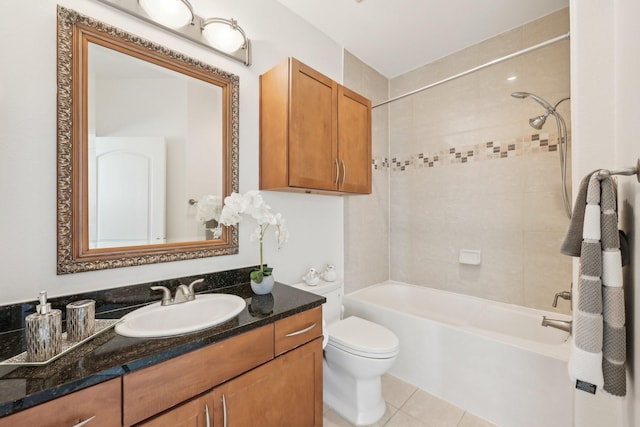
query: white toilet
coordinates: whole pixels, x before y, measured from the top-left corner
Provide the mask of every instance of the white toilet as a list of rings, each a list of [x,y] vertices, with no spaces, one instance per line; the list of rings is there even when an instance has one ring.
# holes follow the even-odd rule
[[[393,364],[399,351],[399,342],[397,337],[389,330],[375,323],[353,316],[341,320],[344,285],[342,281],[329,282],[321,281],[316,285],[310,286],[305,283],[295,284],[296,288],[324,296],[327,300],[323,307],[323,318],[326,323],[323,368],[323,402],[355,425],[366,425],[376,423],[385,413],[386,405],[381,393],[381,377]]]

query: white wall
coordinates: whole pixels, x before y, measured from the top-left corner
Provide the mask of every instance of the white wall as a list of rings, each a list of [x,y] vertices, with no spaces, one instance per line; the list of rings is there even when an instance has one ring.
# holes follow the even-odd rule
[[[640,68],[640,28],[636,20],[640,15],[640,3],[635,0],[624,0],[615,2],[616,8],[614,15],[615,41],[615,97],[615,121],[616,137],[615,164],[620,167],[634,166],[640,157],[640,129],[638,125],[638,99],[640,99],[640,80],[638,72]],[[621,178],[619,187],[621,227],[629,233],[633,258],[632,263],[625,271],[625,290],[627,299],[628,357],[629,368],[628,395],[626,402],[625,420],[627,426],[640,426],[640,350],[638,346],[640,342],[640,315],[637,311],[640,307],[640,254],[638,244],[640,240],[640,183],[634,178]]]
[[[9,0],[2,3],[6,11],[0,18],[0,49],[3,65],[0,70],[0,192],[2,203],[0,218],[0,266],[3,272],[0,287],[0,305],[34,299],[40,290],[45,289],[53,296],[254,265],[258,263],[257,245],[249,241],[252,224],[241,226],[240,253],[236,255],[59,276],[56,275],[56,0]],[[240,192],[256,189],[258,185],[258,163],[259,75],[289,56],[293,56],[340,82],[342,71],[342,51],[340,47],[273,0],[202,2],[209,10],[202,14],[236,18],[253,42],[253,66],[247,67],[94,1],[80,0],[59,0],[57,3],[236,74],[240,77]],[[274,266],[277,281],[294,282],[312,265],[319,268],[330,261],[343,273],[343,199],[339,197],[277,193],[263,194],[276,212],[283,212],[292,234],[289,243],[278,253],[272,243],[265,247],[266,262]]]
[[[640,4],[633,0],[606,2],[591,0],[573,0],[571,4],[572,112],[574,141],[573,164],[573,182],[575,186],[586,173],[599,168],[622,168],[634,166],[640,155],[640,130],[637,125],[638,101],[640,94],[640,80],[637,72],[639,68],[640,30],[637,25],[637,18],[640,14]],[[593,398],[585,393],[576,392],[575,425],[580,427],[619,426],[632,427],[640,424],[640,381],[637,376],[640,363],[637,345],[640,340],[640,317],[633,312],[640,306],[640,297],[636,287],[640,282],[640,256],[636,243],[640,237],[638,226],[640,222],[640,186],[635,177],[619,177],[618,182],[620,227],[629,234],[632,260],[630,266],[625,267],[624,275],[627,310],[628,381],[626,399],[617,399],[599,395]],[[577,273],[577,265],[574,263],[574,278]]]

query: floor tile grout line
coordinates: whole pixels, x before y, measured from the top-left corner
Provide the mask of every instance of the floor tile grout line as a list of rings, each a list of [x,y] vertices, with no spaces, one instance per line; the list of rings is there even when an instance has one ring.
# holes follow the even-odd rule
[[[400,407],[398,407],[398,410],[401,410],[411,399],[420,389],[416,387],[408,397],[404,401]]]

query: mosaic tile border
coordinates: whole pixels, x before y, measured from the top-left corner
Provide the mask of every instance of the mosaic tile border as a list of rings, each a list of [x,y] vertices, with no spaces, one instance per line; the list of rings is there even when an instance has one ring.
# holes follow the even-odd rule
[[[372,159],[372,166],[374,170],[381,170],[404,171],[410,168],[428,168],[441,166],[515,157],[546,152],[558,151],[557,138],[554,134],[540,133],[502,142],[492,141],[442,149],[434,152],[423,152],[413,155],[408,158],[392,157],[390,161],[387,157],[377,157]],[[570,144],[571,139],[569,135],[568,139]]]

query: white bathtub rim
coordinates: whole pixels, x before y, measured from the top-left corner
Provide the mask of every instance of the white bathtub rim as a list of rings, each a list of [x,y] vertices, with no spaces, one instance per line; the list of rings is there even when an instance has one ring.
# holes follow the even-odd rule
[[[435,317],[427,317],[425,318],[445,327],[464,331],[471,334],[483,336],[493,341],[504,343],[523,350],[530,351],[567,362],[570,354],[570,335],[562,344],[550,344],[531,340],[474,326],[473,321],[465,322],[448,322]],[[346,299],[360,301],[357,294],[364,293],[370,289],[387,285],[401,285],[409,287],[424,289],[435,292],[442,292],[453,296],[473,299],[482,306],[495,305],[516,311],[520,311],[537,316],[547,315],[560,320],[571,320],[570,316],[561,313],[547,312],[543,310],[495,301],[435,288],[392,280],[388,280],[355,291],[345,295]],[[397,312],[396,309],[366,300],[360,303],[377,305],[380,309]],[[403,311],[402,314],[418,320],[426,317]]]

